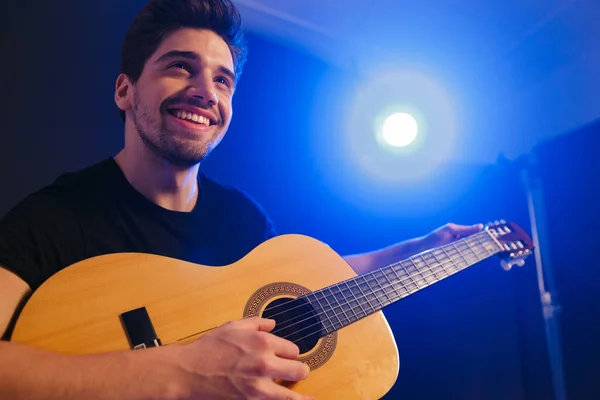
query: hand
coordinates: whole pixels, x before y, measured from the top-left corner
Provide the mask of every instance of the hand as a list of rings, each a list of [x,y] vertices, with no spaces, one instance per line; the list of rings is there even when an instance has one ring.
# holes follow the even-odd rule
[[[424,250],[440,247],[462,238],[469,236],[482,230],[483,228],[483,224],[469,225],[460,225],[452,223],[447,224],[438,228],[431,232],[422,239]]]
[[[185,345],[168,347],[178,347],[181,351],[177,354],[178,362],[186,377],[183,381],[187,398],[194,399],[272,399],[307,400],[311,398],[292,391],[274,382],[275,378],[290,381],[299,381],[308,377],[310,367],[297,360],[300,348],[292,342],[269,333],[275,326],[275,320],[252,317],[227,323],[209,332],[196,341]]]

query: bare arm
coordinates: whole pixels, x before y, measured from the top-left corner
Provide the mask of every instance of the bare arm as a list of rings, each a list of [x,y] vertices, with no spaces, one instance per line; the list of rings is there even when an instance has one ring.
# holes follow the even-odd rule
[[[89,355],[63,355],[5,341],[0,342],[0,398],[29,400],[110,399],[187,399],[198,398],[207,399],[239,397],[249,395],[259,398],[300,400],[306,397],[274,383],[274,379],[293,381],[304,379],[308,376],[308,367],[297,360],[299,348],[293,343],[270,334],[275,321],[257,318],[250,318],[244,320],[231,322],[212,331],[193,343],[141,350]],[[31,292],[29,287],[23,280],[0,266],[0,334],[5,331],[22,301]]]
[[[61,355],[36,349],[32,347],[1,341],[0,348],[2,355],[0,362],[0,398],[37,399],[112,399],[116,398],[129,399],[175,399],[184,398],[183,391],[179,392],[178,382],[171,379],[173,368],[165,362],[156,349],[139,352],[122,352],[94,355]]]
[[[359,275],[407,258],[422,251],[426,250],[424,238],[421,237],[408,240],[377,250],[360,254],[344,256],[345,260],[354,270]]]
[[[427,250],[445,245],[459,239],[473,234],[483,229],[483,225],[479,224],[473,225],[459,225],[452,223],[448,223],[424,236],[412,239],[389,246],[382,249],[360,254],[345,256],[344,258],[357,274],[362,274],[405,259]]]

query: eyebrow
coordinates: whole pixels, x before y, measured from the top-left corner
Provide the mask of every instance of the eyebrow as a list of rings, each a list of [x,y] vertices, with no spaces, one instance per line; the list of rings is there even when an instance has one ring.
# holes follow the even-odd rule
[[[189,51],[172,50],[164,54],[159,57],[156,62],[160,63],[170,59],[177,58],[182,58],[187,59],[191,61],[200,61],[200,57],[197,53]],[[222,65],[218,67],[219,72],[227,76],[235,83],[236,81],[236,77],[235,73],[228,68]]]

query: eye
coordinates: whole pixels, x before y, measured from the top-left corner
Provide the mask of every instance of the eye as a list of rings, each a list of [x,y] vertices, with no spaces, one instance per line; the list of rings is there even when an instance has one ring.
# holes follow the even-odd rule
[[[181,62],[177,62],[172,64],[167,68],[171,69],[169,68],[181,69],[191,73],[191,69],[187,63]]]
[[[223,84],[228,87],[232,86],[231,85],[230,80],[226,78],[221,76],[215,79],[216,82]]]

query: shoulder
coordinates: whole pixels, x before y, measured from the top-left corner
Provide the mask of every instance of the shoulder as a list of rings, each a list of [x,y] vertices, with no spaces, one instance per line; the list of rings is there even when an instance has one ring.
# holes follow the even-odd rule
[[[201,173],[200,178],[203,193],[200,206],[206,212],[214,214],[213,217],[230,227],[240,235],[246,232],[244,235],[257,239],[252,243],[255,245],[265,240],[277,235],[275,227],[265,210],[252,196],[245,192],[229,185],[223,184]]]
[[[15,273],[35,289],[46,279],[58,270],[79,260],[83,255],[84,244],[82,240],[80,223],[83,210],[87,207],[90,199],[78,194],[88,192],[90,187],[94,186],[90,177],[98,172],[98,164],[81,170],[61,175],[52,183],[28,195],[9,210],[0,220],[0,264]]]
[[[115,179],[120,172],[116,163],[112,158],[107,158],[92,165],[74,171],[66,172],[58,176],[54,182],[42,190],[50,191],[56,193],[62,192],[71,194],[82,191],[102,190],[109,186],[111,183],[115,184]]]
[[[224,184],[212,178],[208,177],[204,174],[200,174],[200,180],[202,189],[211,200],[212,201],[217,201],[228,209],[228,212],[239,212],[246,213],[250,212],[262,215],[266,215],[264,208],[250,195],[246,192],[234,187],[230,185]]]
[[[107,160],[101,162],[85,168],[76,171],[64,173],[60,175],[51,183],[31,193],[25,197],[14,206],[8,212],[3,218],[5,223],[9,220],[17,219],[24,222],[26,221],[35,222],[38,227],[46,220],[58,221],[61,217],[72,216],[76,210],[79,198],[78,194],[90,191],[92,187],[98,188],[98,182],[102,181],[101,176],[106,175],[107,165]]]

